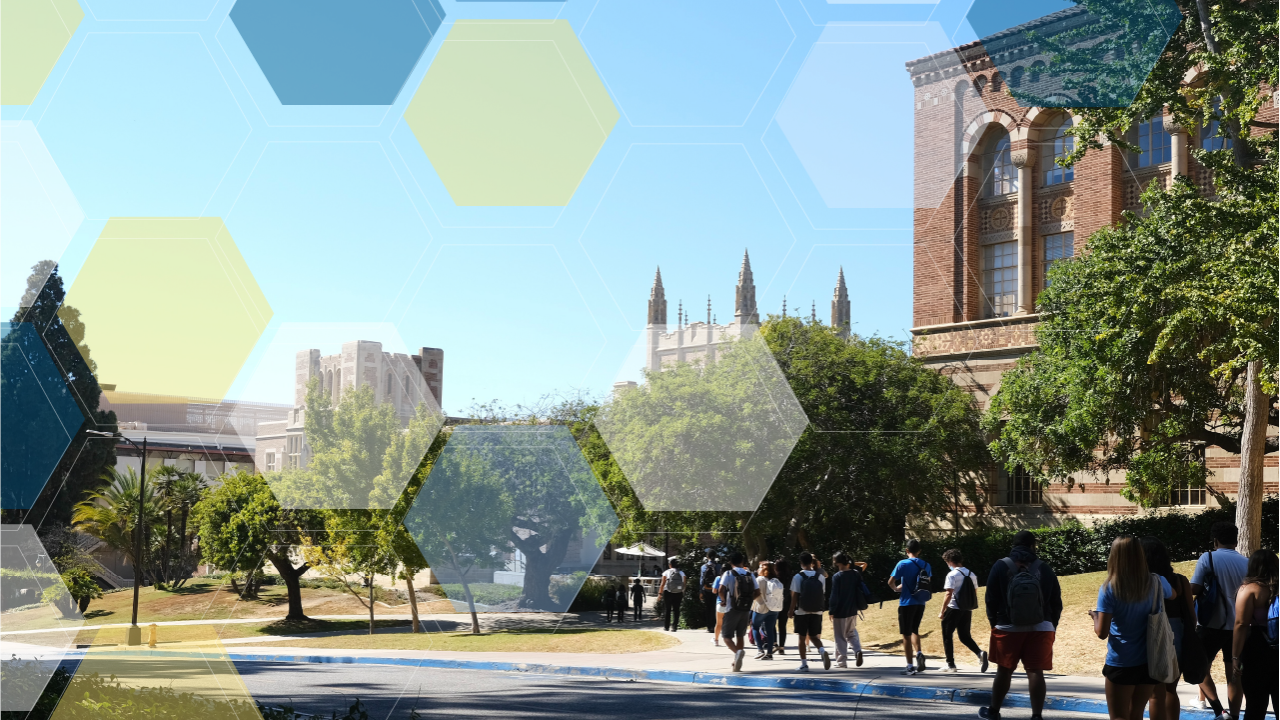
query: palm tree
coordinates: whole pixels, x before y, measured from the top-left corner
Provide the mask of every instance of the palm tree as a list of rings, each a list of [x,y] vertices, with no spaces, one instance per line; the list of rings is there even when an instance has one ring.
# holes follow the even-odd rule
[[[194,539],[187,536],[187,523],[192,507],[203,498],[207,491],[207,480],[201,473],[185,472],[169,487],[168,496],[169,502],[179,511],[178,549],[179,553],[177,565],[183,577],[179,578],[175,577],[172,582],[182,584],[195,568],[188,567],[188,556]]]
[[[129,468],[123,473],[115,468],[108,468],[104,477],[107,481],[107,485],[87,494],[85,499],[73,507],[72,520],[73,526],[91,536],[97,538],[126,556],[135,569],[135,582],[142,582],[145,572],[135,555],[134,534],[138,515],[139,495],[139,476],[133,468]],[[144,532],[151,529],[153,537],[161,515],[155,491],[155,485],[148,482],[143,500]]]
[[[157,487],[160,495],[159,504],[163,509],[165,521],[165,529],[159,573],[162,582],[169,582],[173,575],[171,566],[172,554],[173,513],[174,507],[172,492],[173,485],[184,473],[179,468],[169,465],[160,465],[154,472]]]

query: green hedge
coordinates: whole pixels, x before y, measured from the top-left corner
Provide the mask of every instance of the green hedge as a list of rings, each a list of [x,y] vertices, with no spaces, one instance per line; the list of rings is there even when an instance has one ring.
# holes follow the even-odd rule
[[[1220,521],[1234,522],[1235,506],[1211,508],[1198,513],[1188,513],[1177,509],[1162,513],[1130,516],[1086,526],[1072,519],[1058,527],[1032,529],[1038,538],[1038,554],[1060,575],[1071,575],[1105,570],[1111,542],[1120,534],[1161,538],[1168,548],[1173,561],[1194,560],[1211,546],[1209,535],[1211,525]],[[922,557],[933,565],[935,590],[940,589],[946,571],[941,555],[949,548],[959,548],[967,565],[984,581],[992,566],[1008,554],[1016,530],[1008,528],[966,533],[957,538],[936,538],[922,541]],[[898,548],[884,548],[870,554],[868,576],[874,594],[885,600],[891,594],[885,584],[893,567],[903,556]],[[1276,496],[1269,496],[1263,501],[1262,546],[1273,550],[1277,549],[1278,504]]]

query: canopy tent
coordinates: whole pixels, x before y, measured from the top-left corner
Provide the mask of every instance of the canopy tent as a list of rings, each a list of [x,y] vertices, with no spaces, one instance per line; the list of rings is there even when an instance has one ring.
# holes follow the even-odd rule
[[[642,542],[637,544],[620,548],[616,548],[615,552],[619,554],[637,557],[638,566],[637,575],[641,575],[643,568],[643,558],[648,557],[666,558],[666,553]]]

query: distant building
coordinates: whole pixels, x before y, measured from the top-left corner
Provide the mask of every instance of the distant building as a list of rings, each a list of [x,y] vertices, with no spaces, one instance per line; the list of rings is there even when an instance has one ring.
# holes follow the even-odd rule
[[[310,450],[305,437],[305,404],[308,385],[315,378],[322,390],[330,396],[335,407],[346,391],[365,386],[373,388],[376,402],[393,404],[402,423],[407,425],[419,405],[425,402],[438,409],[442,401],[443,349],[422,347],[415,355],[383,352],[381,343],[361,340],[343,343],[340,353],[322,356],[317,348],[297,352],[295,367],[294,406],[283,420],[258,423],[254,453],[256,468],[262,472],[305,467],[310,459]]]

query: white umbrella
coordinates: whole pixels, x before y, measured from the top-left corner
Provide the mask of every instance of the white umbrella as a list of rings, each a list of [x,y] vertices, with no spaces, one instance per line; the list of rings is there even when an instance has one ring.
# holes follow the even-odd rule
[[[646,557],[667,557],[664,552],[642,542],[635,545],[615,549],[615,552],[623,555],[634,556],[638,557],[638,575],[642,574],[642,559]]]

